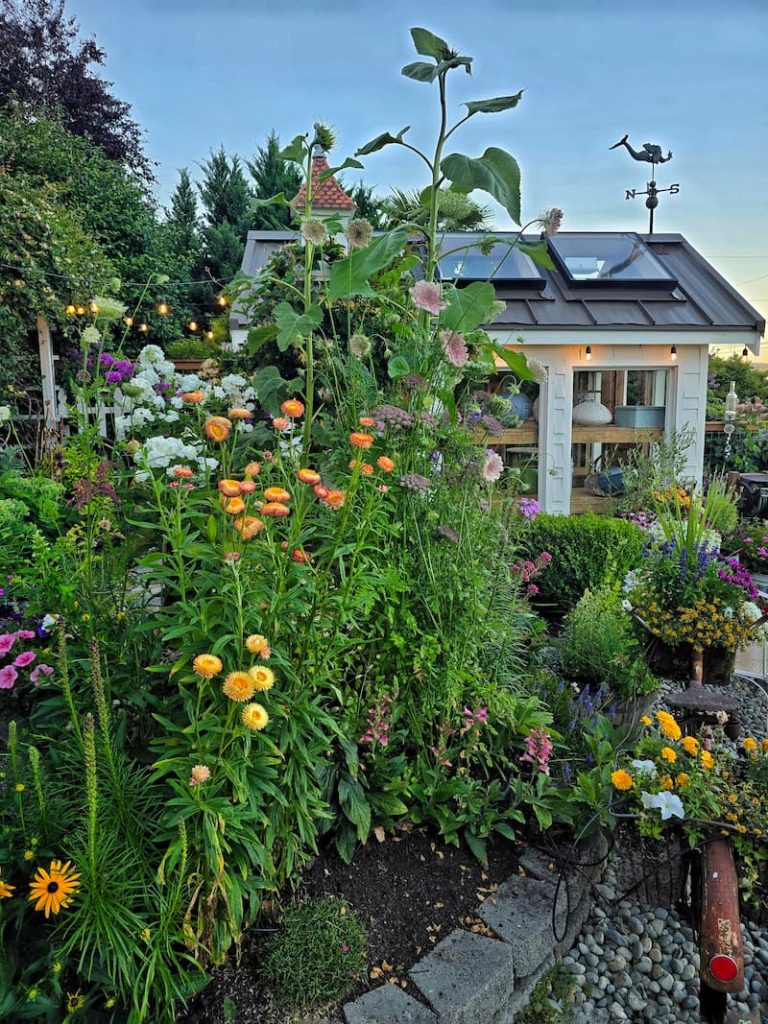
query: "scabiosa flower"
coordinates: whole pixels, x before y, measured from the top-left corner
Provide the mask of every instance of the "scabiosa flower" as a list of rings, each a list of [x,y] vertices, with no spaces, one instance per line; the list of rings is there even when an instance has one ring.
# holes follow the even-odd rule
[[[222,672],[223,668],[223,663],[216,655],[205,653],[196,656],[193,661],[193,672],[203,678],[212,678]]]
[[[440,340],[446,359],[455,367],[463,367],[468,361],[468,351],[463,334],[454,332],[442,331],[440,334]]]
[[[259,703],[253,702],[244,706],[241,713],[241,720],[244,726],[249,729],[255,731],[261,731],[266,727],[269,721],[269,716],[265,708]]]
[[[504,468],[503,461],[497,452],[492,449],[488,449],[486,455],[481,471],[484,482],[491,483],[498,481]]]
[[[399,479],[402,486],[410,490],[421,493],[426,493],[430,488],[430,482],[428,478],[420,474],[414,473],[409,473],[404,475]]]
[[[449,305],[442,299],[439,285],[425,281],[418,281],[409,291],[412,299],[416,307],[436,316]]]
[[[517,503],[518,510],[524,518],[532,521],[540,514],[540,507],[539,503],[536,499],[521,497]]]
[[[249,700],[252,696],[256,688],[256,683],[249,673],[245,671],[235,671],[230,673],[226,678],[222,688],[225,695],[230,699],[236,702],[241,702]]]
[[[399,429],[405,429],[411,427],[414,422],[414,416],[408,411],[392,405],[385,404],[377,407],[371,411],[371,415],[381,428],[388,424]]]
[[[362,334],[354,334],[349,341],[349,349],[352,355],[356,358],[361,359],[366,357],[370,354],[372,347],[370,339],[366,336]]]
[[[560,208],[551,208],[543,212],[538,220],[544,231],[546,237],[553,237],[559,230],[562,222],[563,212]]]
[[[355,218],[350,221],[346,231],[346,235],[350,248],[364,248],[371,242],[373,231],[372,225],[366,220],[362,218]]]
[[[211,776],[211,772],[209,766],[198,764],[191,769],[189,781],[189,785],[194,787],[195,786],[207,782]]]
[[[326,242],[328,237],[326,229],[323,223],[320,219],[313,217],[302,219],[300,231],[306,241],[316,246],[323,246]]]

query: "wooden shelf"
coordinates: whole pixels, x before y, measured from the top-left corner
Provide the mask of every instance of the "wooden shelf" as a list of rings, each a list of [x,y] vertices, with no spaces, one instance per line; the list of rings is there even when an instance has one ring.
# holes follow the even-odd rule
[[[617,427],[611,424],[602,426],[588,426],[572,425],[572,443],[641,443],[663,436],[663,428],[645,428]],[[506,430],[501,434],[488,437],[488,443],[495,446],[506,445],[511,446],[537,444],[539,439],[539,424],[529,419],[519,427]]]

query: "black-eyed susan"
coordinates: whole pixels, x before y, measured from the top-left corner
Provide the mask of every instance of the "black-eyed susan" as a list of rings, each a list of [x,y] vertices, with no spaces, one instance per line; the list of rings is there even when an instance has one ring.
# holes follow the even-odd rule
[[[256,689],[256,682],[248,672],[244,671],[235,671],[228,674],[223,685],[223,692],[230,699],[236,702],[241,702],[249,700],[253,695]]]
[[[38,868],[30,887],[29,902],[35,902],[35,910],[43,910],[47,919],[51,913],[57,914],[71,903],[73,895],[79,887],[79,880],[80,874],[74,871],[70,860],[63,864],[59,859],[51,862],[50,869]]]
[[[272,688],[274,684],[275,678],[273,671],[266,666],[260,665],[256,665],[249,670],[249,676],[252,681],[255,690],[263,692]]]
[[[269,721],[269,716],[265,708],[259,703],[254,702],[245,705],[242,710],[241,719],[244,726],[253,731],[260,731],[264,729]]]
[[[205,653],[195,657],[193,661],[193,671],[198,675],[204,678],[212,678],[221,673],[223,669],[223,663],[216,655]]]

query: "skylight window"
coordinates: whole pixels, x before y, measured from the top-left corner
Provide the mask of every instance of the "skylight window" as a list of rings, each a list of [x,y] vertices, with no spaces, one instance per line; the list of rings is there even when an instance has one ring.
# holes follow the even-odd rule
[[[466,249],[468,240],[466,235],[449,235],[443,240],[442,251],[449,254],[439,259],[439,269],[442,280],[463,282],[491,280],[496,283],[521,283],[536,289],[542,289],[546,282],[533,260],[521,251],[504,243],[495,243],[486,255],[476,245]]]
[[[556,236],[550,244],[566,277],[572,282],[597,283],[643,284],[673,287],[677,282],[639,236],[633,233],[589,234],[569,233]]]

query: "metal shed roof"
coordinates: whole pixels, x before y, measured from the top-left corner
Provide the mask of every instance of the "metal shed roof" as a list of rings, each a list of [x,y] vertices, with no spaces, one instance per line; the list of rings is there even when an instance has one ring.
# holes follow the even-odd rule
[[[676,286],[664,290],[634,281],[631,286],[614,281],[574,282],[556,265],[554,270],[541,269],[545,287],[533,288],[520,281],[497,281],[496,286],[497,298],[506,302],[506,309],[493,323],[494,330],[521,330],[528,334],[585,328],[595,331],[642,331],[646,336],[662,330],[705,332],[728,330],[763,335],[765,328],[764,318],[679,234],[636,235],[638,240],[646,244],[676,282]],[[258,274],[278,247],[296,238],[295,233],[282,231],[250,231],[241,267],[249,275]],[[242,316],[234,309],[231,320],[232,327],[248,326]],[[483,238],[483,234],[466,233],[461,235],[462,244]],[[496,238],[513,238],[514,233],[494,232]],[[596,238],[614,233],[593,232]],[[527,241],[538,241],[532,236]]]

